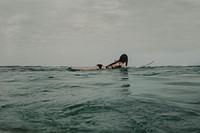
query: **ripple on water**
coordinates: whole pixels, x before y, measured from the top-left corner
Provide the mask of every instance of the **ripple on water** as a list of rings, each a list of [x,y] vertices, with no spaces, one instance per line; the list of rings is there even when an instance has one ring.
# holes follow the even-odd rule
[[[200,88],[200,83],[198,82],[170,82],[165,84],[169,85],[173,85],[186,86],[199,86]]]
[[[72,72],[59,68],[41,68],[43,67],[33,68],[21,68],[20,72],[17,67],[5,72],[3,69],[0,86],[1,92],[0,97],[0,132],[75,132],[150,132],[179,132],[183,133],[190,132],[199,132],[200,114],[198,89],[200,85],[198,81],[198,76],[195,71],[200,69],[194,68],[171,67],[165,67],[143,68],[136,69],[130,68],[126,71],[112,70],[107,71],[83,72]]]

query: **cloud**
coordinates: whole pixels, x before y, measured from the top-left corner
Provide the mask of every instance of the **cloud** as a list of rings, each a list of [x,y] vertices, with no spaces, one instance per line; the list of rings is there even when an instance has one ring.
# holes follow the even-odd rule
[[[138,56],[138,64],[145,62],[159,56],[158,60],[167,59],[172,53],[178,57],[166,61],[168,64],[176,62],[181,65],[182,61],[178,59],[182,56],[184,57],[193,51],[200,49],[200,41],[199,37],[200,33],[199,1],[175,0],[162,1],[158,0],[148,1],[150,0],[92,0],[37,0],[17,0],[12,2],[6,1],[0,1],[0,15],[1,13],[0,34],[1,45],[0,54],[0,63],[3,64],[7,63],[11,64],[16,61],[20,64],[65,64],[66,61],[69,64],[83,65],[94,64],[97,62],[109,62],[118,57],[122,53],[126,53],[134,60]],[[191,59],[187,58],[188,62],[192,59],[191,63],[198,62],[194,54],[191,54]],[[50,56],[52,61],[46,62]],[[86,59],[91,56],[90,60]],[[164,62],[159,63],[164,65]]]

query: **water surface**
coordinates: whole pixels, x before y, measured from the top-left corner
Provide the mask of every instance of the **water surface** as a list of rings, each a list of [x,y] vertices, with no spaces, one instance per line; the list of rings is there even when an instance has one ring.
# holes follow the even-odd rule
[[[55,67],[33,66],[1,66],[0,71],[0,132],[11,133],[22,132],[28,132],[32,133],[39,132],[43,133],[62,132],[128,132],[159,132],[168,133],[166,132],[196,133],[200,132],[199,126],[200,122],[200,66],[181,67],[177,66],[159,67],[134,68],[111,70],[83,71],[68,71],[66,66]]]

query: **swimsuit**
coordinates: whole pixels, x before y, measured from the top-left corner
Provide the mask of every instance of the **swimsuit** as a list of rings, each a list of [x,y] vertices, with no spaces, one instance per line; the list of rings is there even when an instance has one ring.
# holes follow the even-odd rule
[[[100,68],[98,69],[102,69],[103,64],[102,66],[102,64],[98,64],[96,65]]]
[[[119,62],[115,62],[113,63],[108,65],[105,67],[109,69],[110,66],[112,69],[118,68],[121,68],[123,66],[119,65],[115,67],[112,66],[117,63]]]
[[[120,68],[123,66],[119,65],[115,67],[112,66],[117,63],[119,62],[115,62],[113,63],[112,63],[106,66],[106,69],[110,69],[108,68],[111,67],[111,69]],[[98,69],[102,69],[103,65],[101,64],[97,64],[97,66],[100,68]]]

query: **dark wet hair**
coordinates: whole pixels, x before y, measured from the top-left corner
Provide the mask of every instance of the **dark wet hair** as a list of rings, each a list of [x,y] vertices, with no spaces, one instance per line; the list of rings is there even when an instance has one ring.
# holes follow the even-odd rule
[[[126,54],[122,54],[119,59],[120,62],[126,63],[126,67],[128,64],[128,56]]]

